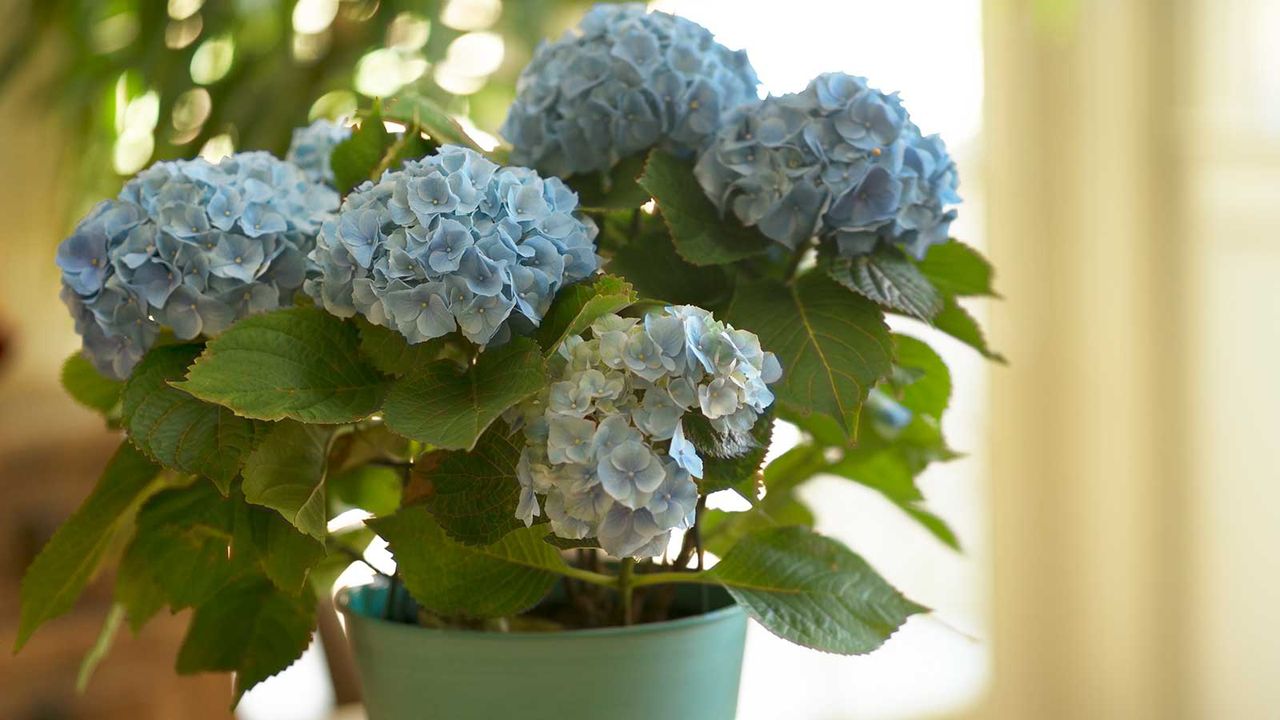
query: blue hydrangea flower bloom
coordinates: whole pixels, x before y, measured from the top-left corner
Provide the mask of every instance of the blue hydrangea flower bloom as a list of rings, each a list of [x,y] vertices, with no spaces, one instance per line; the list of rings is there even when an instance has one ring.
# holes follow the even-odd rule
[[[385,173],[378,182],[367,181],[347,196],[338,215],[324,222],[311,256],[306,291],[330,312],[343,318],[359,313],[372,322],[398,331],[414,344],[458,330],[477,345],[504,342],[512,330],[523,333],[539,324],[557,289],[591,276],[600,266],[592,244],[598,229],[590,219],[577,215],[577,196],[559,178],[544,179],[525,167],[500,167],[470,149],[444,145],[432,156],[406,163],[401,170]]]
[[[291,143],[286,156],[286,160],[300,167],[312,182],[334,185],[335,178],[331,165],[331,157],[333,150],[337,145],[350,137],[352,131],[350,127],[333,121],[321,119],[315,121],[306,127],[298,128],[293,131]]]
[[[763,351],[756,336],[716,321],[707,310],[683,305],[650,314],[643,320],[606,314],[592,324],[589,337],[568,337],[551,361],[552,381],[541,395],[509,412],[507,420],[524,429],[526,441],[516,472],[523,491],[515,515],[528,525],[545,510],[554,534],[571,540],[595,536],[605,550],[617,557],[650,557],[663,551],[673,531],[691,528],[699,492],[696,479],[703,476],[703,461],[684,433],[685,414],[702,414],[721,432],[749,430],[774,399],[767,385],[780,379],[781,369],[774,354]]]
[[[556,42],[542,44],[519,78],[516,99],[500,132],[513,146],[511,162],[560,176],[608,170],[621,159],[656,146],[686,157],[701,149],[719,127],[724,113],[740,104],[756,101],[759,81],[744,52],[729,50],[716,42],[708,30],[688,20],[660,12],[648,13],[642,4],[598,5],[584,16],[577,33],[570,32]]]
[[[124,379],[164,327],[183,339],[217,334],[240,317],[290,304],[305,277],[306,261],[322,222],[338,208],[338,195],[330,188],[310,182],[301,170],[262,151],[231,155],[215,165],[202,159],[156,163],[126,184],[117,198],[98,204],[57,249],[57,263],[62,271],[62,298],[74,317],[86,355],[103,374]]]
[[[939,136],[925,136],[910,120],[898,97],[869,88],[864,78],[835,73],[818,76],[800,93],[768,98],[755,105],[736,109],[699,158],[694,172],[710,199],[720,208],[779,243],[793,249],[817,236],[841,256],[869,253],[882,243],[897,245],[919,259],[932,244],[944,242],[956,211],[946,208],[959,202],[956,168]]]

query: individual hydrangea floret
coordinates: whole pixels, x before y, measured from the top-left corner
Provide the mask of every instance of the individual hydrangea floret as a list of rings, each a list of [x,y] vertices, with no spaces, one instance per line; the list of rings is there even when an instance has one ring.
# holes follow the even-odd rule
[[[338,215],[324,223],[312,253],[306,291],[330,312],[343,318],[359,313],[373,323],[397,330],[412,344],[457,331],[478,345],[503,342],[512,331],[525,332],[539,324],[558,288],[591,276],[600,266],[592,244],[598,229],[590,219],[577,216],[577,196],[558,178],[543,179],[530,169],[498,166],[471,149],[444,145],[432,157],[406,162],[402,170],[385,173],[378,182],[367,181],[347,196]]]
[[[730,211],[745,225],[757,227],[763,234],[792,249],[818,235],[844,257],[872,252],[880,243],[894,243],[919,259],[932,244],[944,242],[956,213],[946,207],[958,203],[956,168],[939,136],[923,136],[897,98],[869,87],[863,78],[836,73],[818,76],[800,93],[768,98],[754,106],[736,109],[698,160],[694,174],[712,201],[723,211]]]
[[[542,44],[518,80],[517,97],[501,130],[513,147],[511,161],[560,176],[608,170],[621,159],[656,146],[686,157],[699,150],[719,127],[725,112],[744,103],[756,101],[759,81],[744,52],[730,50],[717,43],[710,32],[694,22],[661,12],[648,13],[642,4],[596,5],[583,19],[576,34],[571,31],[556,42]]]
[[[552,360],[549,388],[509,414],[508,419],[524,429],[527,442],[516,470],[523,493],[515,515],[529,525],[545,511],[555,535],[568,539],[597,538],[602,548],[616,557],[649,557],[662,553],[673,531],[691,528],[699,492],[695,479],[703,476],[703,462],[684,432],[685,416],[702,415],[720,433],[746,433],[775,398],[767,386],[782,376],[775,355],[762,350],[757,336],[717,321],[707,311],[691,306],[670,307],[641,319],[606,314],[591,324],[590,337],[569,337]]]
[[[286,160],[298,166],[314,182],[327,184],[331,186],[335,184],[335,177],[331,165],[332,152],[336,146],[350,137],[352,132],[351,128],[343,124],[321,118],[307,126],[293,130],[291,143],[286,156]]]
[[[305,278],[306,260],[322,222],[337,209],[339,197],[332,189],[310,182],[300,169],[261,151],[232,155],[215,164],[202,159],[156,163],[126,184],[117,198],[99,203],[57,249],[57,262],[62,271],[62,298],[72,312],[86,355],[102,374],[124,379],[165,327],[181,339],[215,335],[243,316],[288,305]]]

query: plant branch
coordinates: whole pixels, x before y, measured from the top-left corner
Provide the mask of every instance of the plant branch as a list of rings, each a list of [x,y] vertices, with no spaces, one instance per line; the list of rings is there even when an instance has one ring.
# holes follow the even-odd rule
[[[692,572],[680,572],[663,572],[643,574],[634,577],[630,586],[634,588],[657,585],[680,583],[701,584],[716,584],[715,580],[707,576],[706,571]]]

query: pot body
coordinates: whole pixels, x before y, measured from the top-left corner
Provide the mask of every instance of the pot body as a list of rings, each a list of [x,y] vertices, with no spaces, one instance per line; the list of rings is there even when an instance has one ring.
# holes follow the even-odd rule
[[[380,619],[387,594],[386,587],[367,586],[342,590],[338,599],[361,678],[368,720],[490,720],[510,718],[529,720],[734,720],[746,631],[746,615],[718,588],[680,588],[688,593],[676,603],[692,608],[703,602],[710,612],[665,622],[624,627],[556,632],[505,633],[432,629]]]

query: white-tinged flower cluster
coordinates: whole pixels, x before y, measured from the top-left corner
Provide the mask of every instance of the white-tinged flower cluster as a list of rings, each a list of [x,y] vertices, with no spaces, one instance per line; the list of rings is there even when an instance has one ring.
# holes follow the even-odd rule
[[[757,336],[715,320],[707,310],[681,305],[637,319],[605,314],[591,325],[590,338],[569,337],[552,360],[552,383],[541,395],[513,411],[512,420],[524,426],[527,443],[517,468],[522,494],[516,516],[529,525],[545,510],[555,535],[568,539],[597,538],[602,548],[616,557],[650,557],[663,552],[672,530],[691,528],[699,491],[695,479],[703,476],[703,460],[685,434],[683,418],[688,413],[701,414],[719,432],[746,433],[775,398],[767,385],[780,379],[781,369],[775,355],[762,350]]]
[[[592,243],[598,230],[590,219],[577,215],[577,196],[558,178],[544,179],[528,168],[498,166],[474,151],[456,146],[444,146],[423,160],[406,162],[401,170],[385,173],[378,182],[367,181],[347,196],[337,217],[323,224],[312,255],[305,290],[328,311],[342,318],[359,313],[370,321],[399,331],[412,344],[458,331],[477,345],[503,342],[513,329],[521,333],[539,324],[558,289],[592,275],[600,264]]]
[[[300,167],[313,182],[324,183],[331,186],[335,184],[335,177],[331,164],[331,158],[334,148],[351,136],[352,128],[341,123],[322,119],[293,131],[291,143],[286,155],[286,160]]]

